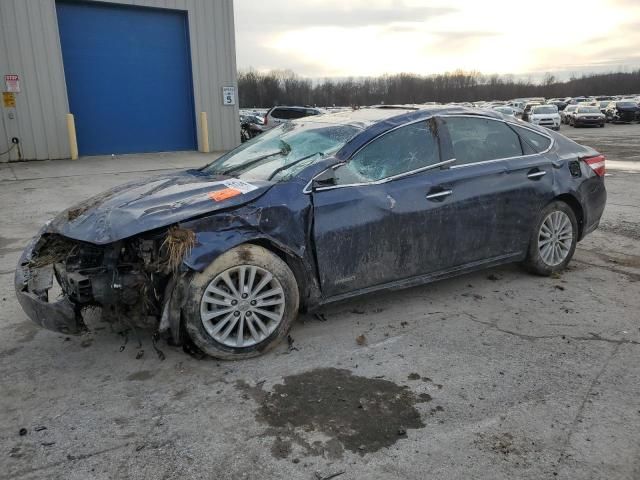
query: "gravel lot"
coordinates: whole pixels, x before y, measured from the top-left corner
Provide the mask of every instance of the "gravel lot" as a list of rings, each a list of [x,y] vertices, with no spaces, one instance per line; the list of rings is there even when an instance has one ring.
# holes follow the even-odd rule
[[[127,338],[95,320],[93,331],[81,337],[67,337],[37,328],[23,314],[13,294],[13,268],[26,241],[56,212],[94,193],[125,181],[151,175],[156,170],[200,165],[207,159],[200,154],[147,156],[0,165],[0,202],[3,207],[0,245],[0,479],[50,479],[317,479],[343,472],[337,479],[639,479],[640,467],[640,124],[591,129],[562,128],[560,132],[603,151],[610,158],[609,200],[601,228],[582,242],[568,271],[555,279],[530,276],[515,266],[507,266],[409,290],[372,296],[326,308],[320,316],[303,316],[292,330],[293,348],[283,345],[264,357],[242,362],[199,360],[172,346],[158,345],[167,358],[161,362],[146,331]]]

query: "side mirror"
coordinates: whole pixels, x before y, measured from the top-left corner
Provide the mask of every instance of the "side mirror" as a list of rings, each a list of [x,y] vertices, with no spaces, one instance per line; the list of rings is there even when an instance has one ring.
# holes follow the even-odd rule
[[[329,168],[314,178],[311,185],[312,191],[314,191],[320,188],[332,186],[336,185],[336,178],[335,173],[333,168]]]

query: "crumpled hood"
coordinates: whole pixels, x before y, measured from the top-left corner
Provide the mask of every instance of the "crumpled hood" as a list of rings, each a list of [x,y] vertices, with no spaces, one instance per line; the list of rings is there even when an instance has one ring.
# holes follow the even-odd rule
[[[212,176],[196,170],[187,171],[135,181],[116,187],[89,199],[63,212],[51,221],[44,231],[50,233],[58,233],[67,237],[96,244],[106,244],[147,231],[166,226],[201,215],[242,205],[257,198],[267,191],[273,184],[269,182],[247,182],[224,176]]]

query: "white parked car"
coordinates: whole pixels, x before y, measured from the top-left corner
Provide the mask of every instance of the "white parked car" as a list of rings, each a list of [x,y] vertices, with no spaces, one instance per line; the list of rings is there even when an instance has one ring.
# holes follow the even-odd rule
[[[532,107],[527,119],[530,123],[549,128],[556,131],[560,129],[561,119],[556,105],[537,105]]]
[[[560,113],[561,117],[561,122],[565,124],[570,124],[570,120],[573,115],[579,106],[576,104],[571,104],[573,105],[569,105]]]
[[[515,116],[516,114],[515,109],[509,106],[494,106],[493,109],[494,110],[505,115],[510,116]]]

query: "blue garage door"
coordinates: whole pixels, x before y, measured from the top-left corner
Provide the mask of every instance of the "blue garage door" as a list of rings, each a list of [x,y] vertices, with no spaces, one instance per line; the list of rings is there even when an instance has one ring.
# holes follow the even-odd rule
[[[195,120],[186,12],[95,3],[57,1],[56,3],[66,81],[71,111],[75,116],[79,152],[83,155],[191,150],[196,148]]]

